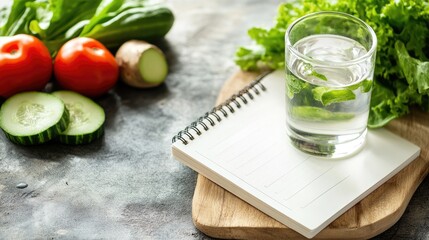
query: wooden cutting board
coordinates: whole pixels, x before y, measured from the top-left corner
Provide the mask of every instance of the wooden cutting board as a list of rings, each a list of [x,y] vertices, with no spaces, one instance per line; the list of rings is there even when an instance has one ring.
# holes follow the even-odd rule
[[[415,110],[412,114],[390,123],[387,128],[393,132],[407,139],[421,147],[421,153],[418,158],[392,178],[338,218],[318,234],[314,239],[366,239],[376,236],[390,227],[402,216],[414,192],[427,175],[429,171],[429,114]],[[218,238],[241,239],[305,239],[303,236],[268,216],[217,185],[201,175],[198,175],[192,206],[192,216],[195,226],[207,235]],[[253,80],[259,74],[240,71],[233,75],[224,85],[219,95],[217,103],[221,103]]]

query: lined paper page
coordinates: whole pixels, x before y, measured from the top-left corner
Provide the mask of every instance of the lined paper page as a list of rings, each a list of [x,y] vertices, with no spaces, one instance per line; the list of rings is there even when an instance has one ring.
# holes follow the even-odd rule
[[[189,166],[279,221],[307,237],[312,237],[340,215],[418,156],[419,148],[413,144],[383,129],[369,131],[366,144],[362,151],[350,158],[333,160],[311,156],[296,150],[290,143],[286,133],[284,101],[284,85],[282,72],[275,72],[261,82],[266,86],[267,92],[262,93],[249,104],[244,106],[226,119],[186,145],[179,141],[173,144],[173,155]]]

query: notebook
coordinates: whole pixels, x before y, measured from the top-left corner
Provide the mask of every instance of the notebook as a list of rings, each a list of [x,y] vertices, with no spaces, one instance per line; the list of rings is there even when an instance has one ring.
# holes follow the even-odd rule
[[[362,150],[349,158],[335,160],[315,157],[301,152],[293,147],[287,138],[285,119],[285,99],[284,72],[274,71],[259,78],[231,98],[200,117],[173,137],[172,150],[173,157],[258,209],[309,239],[313,237],[343,213],[393,176],[418,156],[420,152],[419,147],[385,129],[368,130],[366,143]]]

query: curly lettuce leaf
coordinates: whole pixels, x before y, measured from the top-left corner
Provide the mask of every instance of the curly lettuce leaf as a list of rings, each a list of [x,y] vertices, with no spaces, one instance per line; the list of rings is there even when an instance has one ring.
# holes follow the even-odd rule
[[[410,89],[417,90],[416,94],[426,95],[429,94],[429,62],[424,62],[410,56],[405,46],[401,41],[397,41],[395,45],[395,49],[397,54],[398,63],[401,68],[406,80],[407,80]]]
[[[261,47],[257,46],[256,46],[252,48],[248,47],[241,47],[236,51],[235,60],[236,64],[238,64],[242,69],[249,70],[256,70],[260,68],[260,66],[258,66],[259,61],[262,57],[264,55],[265,49]]]
[[[395,94],[391,89],[387,88],[382,85],[375,83],[372,93],[371,100],[371,108],[369,117],[368,122],[368,127],[375,128],[381,127],[399,116],[398,112],[394,111],[395,106],[394,104]],[[401,107],[398,109],[406,109]]]

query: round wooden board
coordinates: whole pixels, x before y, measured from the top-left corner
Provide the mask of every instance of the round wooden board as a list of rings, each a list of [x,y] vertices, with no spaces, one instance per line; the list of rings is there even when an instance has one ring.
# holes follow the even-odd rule
[[[393,121],[386,127],[391,131],[407,139],[421,147],[421,153],[419,157],[392,178],[342,215],[317,235],[314,239],[368,239],[381,233],[397,222],[404,212],[413,194],[419,185],[427,175],[429,171],[429,114],[414,110],[413,113],[398,120]],[[192,215],[194,223],[198,229],[210,236],[218,238],[243,239],[306,239],[301,235],[263,213],[217,185],[201,175],[198,176],[192,207]],[[258,73],[239,71],[226,81],[218,97],[217,104],[222,102],[248,84],[257,77]]]

